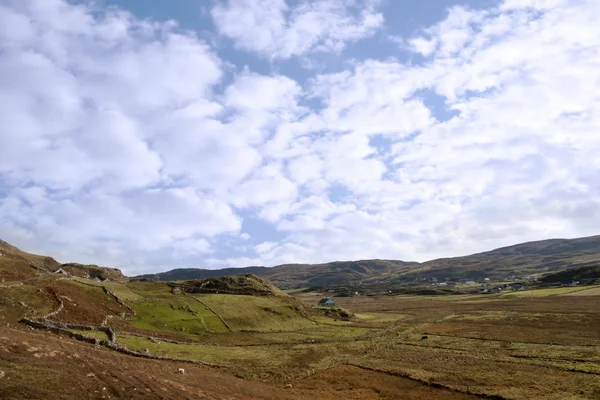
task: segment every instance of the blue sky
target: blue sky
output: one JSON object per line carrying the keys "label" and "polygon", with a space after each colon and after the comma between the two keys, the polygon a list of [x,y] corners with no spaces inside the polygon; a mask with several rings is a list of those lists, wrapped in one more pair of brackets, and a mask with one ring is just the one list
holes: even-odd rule
{"label": "blue sky", "polygon": [[312,0],[130,1],[0,0],[0,227],[0,238],[29,251],[51,255],[62,261],[87,262],[119,267],[129,275],[182,267],[215,268],[373,258],[425,261],[437,257],[462,255],[528,240],[595,235],[600,224],[600,158],[600,32],[594,16],[600,15],[600,3],[592,0],[488,0],[470,1]]}

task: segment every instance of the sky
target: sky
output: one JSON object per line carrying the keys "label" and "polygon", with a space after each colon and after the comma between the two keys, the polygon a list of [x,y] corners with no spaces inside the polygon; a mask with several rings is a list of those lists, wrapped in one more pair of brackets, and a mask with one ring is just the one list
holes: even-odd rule
{"label": "sky", "polygon": [[596,0],[218,0],[95,0],[0,0],[0,238],[25,250],[69,261],[118,267],[130,275],[182,268],[220,268],[378,258],[420,261],[467,254],[532,240],[600,234],[600,2]]}

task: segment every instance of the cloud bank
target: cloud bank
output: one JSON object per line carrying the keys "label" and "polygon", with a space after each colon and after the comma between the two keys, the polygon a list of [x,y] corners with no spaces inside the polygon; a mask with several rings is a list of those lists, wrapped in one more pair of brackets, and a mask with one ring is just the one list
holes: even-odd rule
{"label": "cloud bank", "polygon": [[217,34],[250,58],[280,60],[330,53],[344,60],[346,50],[353,48],[353,55],[335,72],[304,71],[308,79],[278,66],[268,73],[230,62],[232,54],[173,23],[139,18],[126,10],[84,2],[75,4],[60,0],[17,0],[0,2],[0,209],[0,237],[24,248],[61,259],[117,265],[129,274],[170,269],[179,266],[207,268],[367,258],[421,260],[468,253],[527,240],[597,234],[600,218],[600,33],[595,16],[600,15],[600,4],[592,0],[504,1],[494,8],[477,10],[458,5],[448,10],[446,18],[397,41],[402,58],[391,53],[357,59],[364,41],[387,37],[388,21],[381,2],[309,1],[291,4],[282,0],[217,2],[210,12]]}

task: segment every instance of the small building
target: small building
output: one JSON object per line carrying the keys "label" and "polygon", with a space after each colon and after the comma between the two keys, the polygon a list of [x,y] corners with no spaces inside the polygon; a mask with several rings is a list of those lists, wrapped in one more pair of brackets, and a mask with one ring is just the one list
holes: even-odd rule
{"label": "small building", "polygon": [[484,278],[484,281],[490,281],[490,279],[491,278],[488,277]]}
{"label": "small building", "polygon": [[335,307],[336,305],[335,301],[332,299],[328,297],[326,297],[319,301],[318,305],[322,307]]}

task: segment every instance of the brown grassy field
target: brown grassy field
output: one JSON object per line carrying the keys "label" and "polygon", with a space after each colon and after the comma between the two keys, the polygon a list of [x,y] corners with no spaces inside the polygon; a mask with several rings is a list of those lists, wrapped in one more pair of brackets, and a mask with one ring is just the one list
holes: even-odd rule
{"label": "brown grassy field", "polygon": [[[122,316],[129,310],[103,291],[101,283],[50,276],[15,286],[3,287],[0,299],[0,371],[0,399],[45,398],[70,399],[95,398],[320,399],[456,399],[467,398],[548,399],[600,399],[600,299],[595,288],[525,296],[475,295],[433,297],[419,296],[397,296],[336,298],[338,305],[356,315],[350,321],[328,317],[309,306],[317,303],[322,294],[306,294],[262,296],[175,293],[164,283],[107,283],[107,289],[122,296],[126,305],[137,311],[135,316]],[[164,361],[141,359],[51,333],[34,331],[17,322],[21,316],[38,317],[56,309],[60,297],[65,307],[52,318],[57,321],[97,325],[106,319],[117,335],[117,342],[133,351],[182,361]],[[185,360],[224,365],[225,369],[188,364]],[[105,339],[101,332],[88,333],[91,337]],[[181,367],[187,370],[183,375],[176,372]],[[186,343],[171,343],[168,339]]]}

